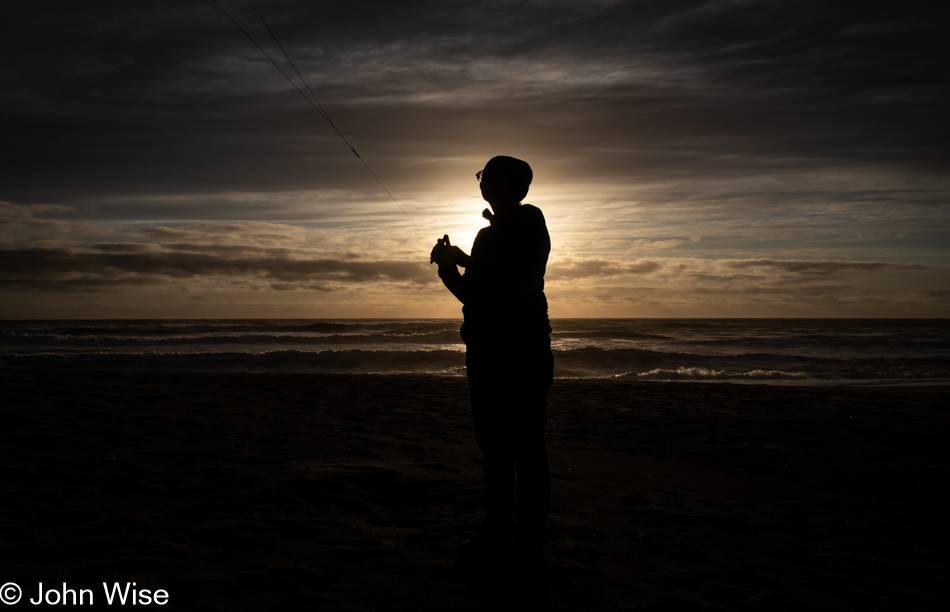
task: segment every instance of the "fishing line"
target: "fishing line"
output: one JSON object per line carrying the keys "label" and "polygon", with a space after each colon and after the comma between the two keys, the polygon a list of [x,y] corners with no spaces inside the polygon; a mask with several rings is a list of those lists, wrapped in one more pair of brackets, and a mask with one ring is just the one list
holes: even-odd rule
{"label": "fishing line", "polygon": [[309,97],[262,47],[221,4],[218,0],[212,0],[218,7],[230,20],[278,70],[327,122],[339,136],[356,157],[417,231],[428,248],[429,241],[424,234],[393,195],[367,163],[359,154],[333,122],[288,54],[251,0],[247,0],[255,13],[309,92]]}

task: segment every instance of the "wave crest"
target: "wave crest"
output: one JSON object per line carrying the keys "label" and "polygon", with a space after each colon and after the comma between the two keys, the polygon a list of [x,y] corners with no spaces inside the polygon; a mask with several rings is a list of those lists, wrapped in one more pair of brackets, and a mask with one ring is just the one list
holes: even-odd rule
{"label": "wave crest", "polygon": [[772,370],[756,369],[744,372],[732,372],[699,367],[680,367],[676,369],[668,369],[658,368],[645,372],[631,372],[617,377],[623,379],[654,380],[715,380],[748,379],[764,380],[771,379],[806,379],[810,377],[804,372],[787,372],[780,370]]}

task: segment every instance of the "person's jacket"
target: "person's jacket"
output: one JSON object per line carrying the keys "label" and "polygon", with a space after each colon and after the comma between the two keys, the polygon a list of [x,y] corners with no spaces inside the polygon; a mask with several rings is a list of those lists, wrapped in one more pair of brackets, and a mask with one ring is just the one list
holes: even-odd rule
{"label": "person's jacket", "polygon": [[503,215],[489,216],[490,226],[481,229],[475,239],[465,272],[462,276],[455,265],[439,266],[439,275],[448,289],[463,303],[464,324],[461,331],[463,340],[469,345],[500,340],[508,341],[520,338],[547,338],[550,331],[544,287],[544,274],[551,245],[543,214],[540,209],[525,203]]}

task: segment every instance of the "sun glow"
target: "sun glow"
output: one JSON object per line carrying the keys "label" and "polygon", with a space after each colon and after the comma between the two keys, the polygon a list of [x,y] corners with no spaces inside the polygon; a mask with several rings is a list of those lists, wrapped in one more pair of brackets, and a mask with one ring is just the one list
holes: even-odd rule
{"label": "sun glow", "polygon": [[488,225],[488,221],[481,217],[476,218],[462,224],[455,230],[454,234],[450,234],[450,239],[452,244],[458,246],[467,253],[470,253],[475,238],[479,230]]}
{"label": "sun glow", "polygon": [[441,205],[433,206],[435,212],[425,220],[426,229],[438,239],[447,234],[450,238],[451,244],[457,246],[469,254],[478,231],[487,226],[489,222],[482,217],[482,212],[488,204],[478,195],[457,197],[446,198]]}

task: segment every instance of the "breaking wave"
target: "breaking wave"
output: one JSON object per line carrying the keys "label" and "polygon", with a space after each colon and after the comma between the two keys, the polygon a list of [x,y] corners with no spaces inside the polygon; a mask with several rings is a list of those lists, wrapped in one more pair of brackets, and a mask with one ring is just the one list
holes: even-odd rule
{"label": "breaking wave", "polygon": [[[656,381],[727,381],[780,384],[872,384],[896,382],[950,383],[950,320],[784,320],[572,319],[552,321],[556,377]],[[464,350],[457,320],[206,320],[0,321],[0,369],[35,369],[280,372],[464,374]]]}
{"label": "breaking wave", "polygon": [[654,380],[723,380],[746,379],[766,380],[787,379],[805,379],[809,378],[808,374],[801,372],[787,372],[779,370],[767,370],[759,369],[743,372],[734,372],[697,367],[681,367],[674,370],[657,368],[646,372],[632,373],[627,373],[617,377],[623,379]]}

